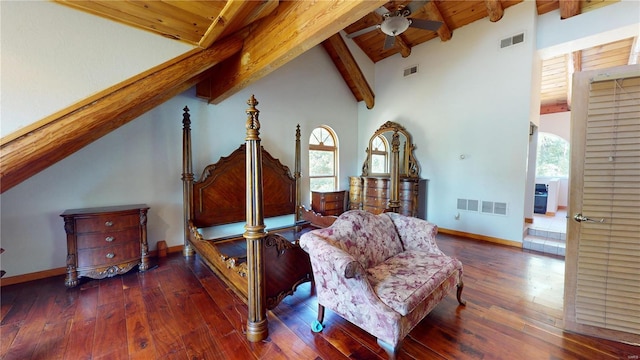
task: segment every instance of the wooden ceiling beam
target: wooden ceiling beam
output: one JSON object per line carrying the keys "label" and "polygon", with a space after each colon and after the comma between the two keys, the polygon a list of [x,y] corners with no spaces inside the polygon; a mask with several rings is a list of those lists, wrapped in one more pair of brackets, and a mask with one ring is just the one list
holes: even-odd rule
{"label": "wooden ceiling beam", "polygon": [[560,8],[561,19],[566,19],[574,16],[580,14],[580,0],[559,0],[559,10]]}
{"label": "wooden ceiling beam", "polygon": [[438,29],[437,33],[440,38],[443,42],[451,39],[452,35],[450,28],[444,19],[437,5],[434,1],[429,1],[424,8],[429,20],[432,20],[442,22],[442,26]]}
{"label": "wooden ceiling beam", "polygon": [[38,122],[36,126],[30,126],[28,130],[0,139],[0,194],[103,136],[188,89],[201,80],[206,70],[241,50],[243,43],[242,37],[230,36],[205,50],[198,50],[177,61],[171,61],[158,67],[133,80],[126,81],[97,95],[82,101],[64,110]]}
{"label": "wooden ceiling beam", "polygon": [[503,17],[504,11],[502,4],[500,0],[485,0],[485,5],[487,9],[488,15],[491,22],[497,22]]}
{"label": "wooden ceiling beam", "polygon": [[258,22],[250,31],[240,55],[218,66],[209,73],[212,78],[208,81],[210,102],[219,103],[235,93],[272,72],[304,52],[317,45],[350,24],[386,3],[385,0],[356,0],[336,2],[324,1],[313,2],[309,1],[294,1],[281,3],[273,13]]}
{"label": "wooden ceiling beam", "polygon": [[560,103],[550,104],[545,104],[541,105],[540,109],[540,113],[541,115],[548,114],[571,111],[568,103],[566,102],[558,102]]}
{"label": "wooden ceiling beam", "polygon": [[354,58],[347,46],[340,33],[334,35],[322,42],[323,47],[326,49],[348,86],[349,86],[357,101],[364,101],[368,109],[374,108],[374,94],[371,88]]}
{"label": "wooden ceiling beam", "polygon": [[198,45],[203,48],[208,48],[217,40],[236,31],[254,21],[266,16],[276,9],[278,5],[278,0],[270,0],[261,2],[257,1],[228,0],[219,15],[213,21],[203,36],[200,40]]}
{"label": "wooden ceiling beam", "polygon": [[400,53],[403,58],[407,58],[411,53],[411,45],[410,47],[401,35],[395,37],[395,45],[400,48]]}

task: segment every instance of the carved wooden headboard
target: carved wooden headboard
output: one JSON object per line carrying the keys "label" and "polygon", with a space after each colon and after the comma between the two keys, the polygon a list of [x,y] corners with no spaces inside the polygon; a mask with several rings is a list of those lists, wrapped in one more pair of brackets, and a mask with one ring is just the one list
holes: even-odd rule
{"label": "carved wooden headboard", "polygon": [[[193,222],[196,227],[206,227],[231,223],[242,222],[246,221],[246,155],[245,144],[243,144],[227,157],[221,157],[217,163],[209,165],[205,168],[199,181],[193,181]],[[296,180],[292,175],[288,167],[272,156],[262,147],[262,169],[264,208],[264,217],[271,217],[296,213]]]}

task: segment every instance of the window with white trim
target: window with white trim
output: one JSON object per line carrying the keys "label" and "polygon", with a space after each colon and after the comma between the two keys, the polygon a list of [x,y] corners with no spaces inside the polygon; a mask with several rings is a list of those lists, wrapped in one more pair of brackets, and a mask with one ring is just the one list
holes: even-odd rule
{"label": "window with white trim", "polygon": [[338,185],[337,178],[337,158],[338,153],[337,138],[333,130],[326,126],[321,126],[314,129],[310,135],[309,144],[309,167],[310,191],[332,191],[336,190]]}

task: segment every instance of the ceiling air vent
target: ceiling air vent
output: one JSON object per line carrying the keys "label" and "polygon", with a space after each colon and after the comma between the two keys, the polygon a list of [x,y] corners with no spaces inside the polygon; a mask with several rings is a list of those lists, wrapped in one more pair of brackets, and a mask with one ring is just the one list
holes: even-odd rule
{"label": "ceiling air vent", "polygon": [[505,48],[525,42],[524,41],[524,33],[520,33],[500,40],[500,47],[501,49]]}
{"label": "ceiling air vent", "polygon": [[404,77],[406,77],[410,75],[414,74],[418,72],[418,67],[419,66],[415,65],[408,68],[404,69]]}

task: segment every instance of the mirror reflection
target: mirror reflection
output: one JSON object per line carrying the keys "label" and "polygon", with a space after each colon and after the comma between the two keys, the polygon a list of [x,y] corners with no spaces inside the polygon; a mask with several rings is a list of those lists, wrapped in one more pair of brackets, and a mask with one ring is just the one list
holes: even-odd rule
{"label": "mirror reflection", "polygon": [[387,177],[391,175],[392,171],[392,142],[394,134],[398,134],[399,141],[397,170],[399,177],[404,177],[415,178],[419,177],[419,167],[413,156],[413,152],[414,144],[411,143],[411,137],[404,127],[394,122],[388,121],[379,128],[373,135],[370,140],[366,158],[362,168],[362,176],[376,176]]}

